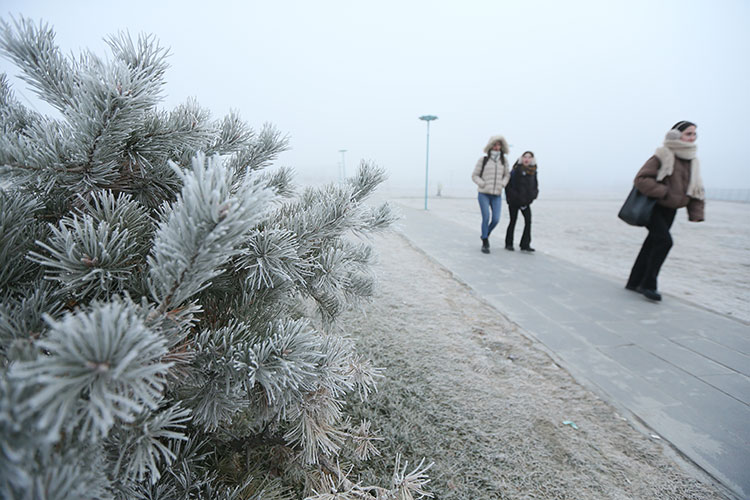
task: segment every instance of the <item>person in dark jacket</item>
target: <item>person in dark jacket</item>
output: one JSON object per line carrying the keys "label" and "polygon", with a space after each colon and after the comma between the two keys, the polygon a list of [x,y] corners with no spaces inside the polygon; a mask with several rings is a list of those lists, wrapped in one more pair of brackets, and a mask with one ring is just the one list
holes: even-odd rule
{"label": "person in dark jacket", "polygon": [[657,276],[673,243],[669,232],[678,208],[687,207],[688,219],[693,222],[704,221],[705,193],[700,173],[700,167],[696,152],[696,125],[688,121],[679,121],[666,135],[664,143],[637,173],[634,184],[640,193],[657,200],[647,226],[648,234],[636,259],[626,285],[627,289],[640,293],[652,301],[661,301],[661,295],[657,290]]}
{"label": "person in dark jacket", "polygon": [[531,240],[531,224],[532,220],[530,206],[533,201],[538,197],[537,165],[533,152],[527,150],[515,163],[511,172],[510,179],[505,188],[506,198],[509,209],[510,220],[507,228],[505,242],[505,249],[513,251],[514,232],[519,210],[520,210],[524,218],[524,228],[520,244],[520,250],[531,252],[536,250],[530,246]]}

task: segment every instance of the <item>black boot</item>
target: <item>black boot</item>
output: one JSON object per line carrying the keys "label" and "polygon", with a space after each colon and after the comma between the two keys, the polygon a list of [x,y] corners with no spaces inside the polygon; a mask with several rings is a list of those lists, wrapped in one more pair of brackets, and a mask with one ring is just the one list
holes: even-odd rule
{"label": "black boot", "polygon": [[643,287],[639,287],[635,290],[640,293],[645,297],[650,300],[656,302],[661,301],[662,298],[660,293],[656,290],[648,289]]}
{"label": "black boot", "polygon": [[490,253],[490,249],[489,240],[486,238],[482,238],[482,246],[481,251],[486,254],[488,254]]}

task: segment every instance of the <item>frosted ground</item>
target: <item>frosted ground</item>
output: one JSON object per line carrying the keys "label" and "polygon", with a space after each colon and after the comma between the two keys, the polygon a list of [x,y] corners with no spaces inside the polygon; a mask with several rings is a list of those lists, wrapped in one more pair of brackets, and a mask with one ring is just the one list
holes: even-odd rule
{"label": "frosted ground", "polygon": [[[413,463],[424,457],[436,463],[429,473],[435,499],[696,499],[723,498],[722,490],[693,466],[684,462],[665,442],[582,387],[514,325],[397,233],[390,233],[373,240],[379,258],[377,294],[372,302],[346,316],[342,326],[357,339],[364,355],[386,370],[375,397],[352,408],[353,417],[371,419],[383,439],[379,446],[383,454],[360,480],[366,483],[387,481],[393,455],[398,451]],[[659,279],[666,300],[682,300],[750,322],[750,204],[708,201],[706,223],[687,223],[685,210],[679,211],[673,229],[675,244]],[[554,198],[535,202],[533,247],[624,283],[646,231],[628,226],[615,217],[621,201]],[[478,207],[475,199],[430,198],[430,213],[473,228],[479,225]],[[508,213],[504,205],[501,223],[492,238],[493,251],[501,253]],[[397,198],[392,202],[422,209],[423,198]],[[522,229],[517,227],[516,246]]]}
{"label": "frosted ground", "polygon": [[375,268],[378,280],[375,298],[359,310],[351,311],[342,318],[341,327],[356,339],[359,352],[385,371],[377,391],[369,400],[347,409],[355,421],[368,418],[382,440],[376,444],[383,454],[370,462],[361,476],[350,478],[365,484],[387,484],[392,473],[392,457],[400,452],[413,468],[423,457],[435,465],[428,471],[433,498],[444,500],[536,499],[579,500],[723,499],[720,490],[692,466],[682,462],[661,439],[619,414],[614,408],[580,385],[517,327],[399,234],[391,232],[373,239],[379,263]]}

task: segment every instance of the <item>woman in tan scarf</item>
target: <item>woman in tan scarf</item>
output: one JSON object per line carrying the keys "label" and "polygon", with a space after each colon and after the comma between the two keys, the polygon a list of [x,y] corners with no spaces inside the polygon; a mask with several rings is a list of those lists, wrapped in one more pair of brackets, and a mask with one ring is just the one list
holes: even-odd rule
{"label": "woman in tan scarf", "polygon": [[700,166],[696,153],[696,125],[688,121],[679,121],[666,135],[663,146],[658,148],[653,156],[645,163],[636,176],[634,185],[643,194],[657,200],[647,227],[649,231],[631,271],[626,288],[642,294],[647,298],[654,301],[661,301],[661,296],[657,289],[657,277],[661,267],[673,243],[669,232],[678,208],[687,207],[689,221],[699,222],[704,220],[705,193],[700,173]]}

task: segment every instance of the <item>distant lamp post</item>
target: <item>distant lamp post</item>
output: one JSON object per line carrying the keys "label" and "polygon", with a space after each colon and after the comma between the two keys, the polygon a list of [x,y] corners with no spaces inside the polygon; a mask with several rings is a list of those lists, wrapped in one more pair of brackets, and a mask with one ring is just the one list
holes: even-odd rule
{"label": "distant lamp post", "polygon": [[342,149],[338,151],[342,154],[341,166],[340,177],[342,181],[346,178],[345,161],[345,154],[347,151],[346,149]]}
{"label": "distant lamp post", "polygon": [[424,115],[419,117],[420,120],[425,120],[427,125],[426,146],[426,157],[425,180],[425,202],[424,209],[427,210],[428,208],[428,179],[429,157],[429,137],[430,121],[437,119],[439,117],[432,115]]}

